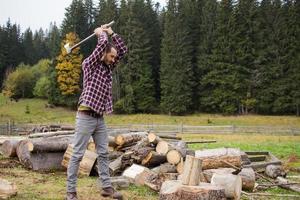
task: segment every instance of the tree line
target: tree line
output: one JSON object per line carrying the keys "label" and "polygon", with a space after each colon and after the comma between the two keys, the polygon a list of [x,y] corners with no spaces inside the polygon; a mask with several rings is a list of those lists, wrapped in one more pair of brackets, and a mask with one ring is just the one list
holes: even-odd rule
{"label": "tree line", "polygon": [[[267,114],[295,114],[299,116],[300,94],[300,25],[300,4],[298,0],[169,0],[166,7],[162,8],[150,0],[99,0],[96,5],[90,0],[74,0],[66,10],[65,17],[60,28],[51,23],[49,29],[32,32],[29,28],[21,34],[19,26],[8,21],[6,25],[0,27],[0,84],[5,94],[15,99],[36,96],[48,99],[49,103],[75,107],[82,87],[82,75],[80,68],[81,61],[90,54],[96,44],[96,38],[84,44],[72,54],[66,55],[63,45],[67,42],[75,43],[91,34],[95,27],[113,20],[117,23],[113,27],[114,31],[122,36],[127,44],[129,51],[123,62],[115,70],[113,76],[113,88],[114,110],[118,113],[153,113],[184,114],[202,112],[232,114],[246,114],[250,113]],[[17,77],[30,76],[21,70],[37,70],[41,63],[45,70],[34,78],[29,78],[32,82],[27,90],[18,89]]]}

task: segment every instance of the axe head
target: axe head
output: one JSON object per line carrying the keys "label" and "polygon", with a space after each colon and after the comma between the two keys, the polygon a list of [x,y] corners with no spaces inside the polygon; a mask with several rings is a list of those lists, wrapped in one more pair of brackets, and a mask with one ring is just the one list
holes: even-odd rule
{"label": "axe head", "polygon": [[69,43],[68,43],[64,45],[64,47],[66,50],[66,51],[68,55],[71,51],[72,50]]}

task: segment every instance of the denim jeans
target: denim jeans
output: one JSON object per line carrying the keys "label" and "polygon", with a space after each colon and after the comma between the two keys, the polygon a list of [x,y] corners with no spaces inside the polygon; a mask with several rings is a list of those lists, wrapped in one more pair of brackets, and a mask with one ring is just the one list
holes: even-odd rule
{"label": "denim jeans", "polygon": [[99,175],[99,179],[103,188],[111,187],[110,176],[109,172],[108,149],[108,136],[106,130],[106,128],[103,117],[99,118],[95,118],[81,113],[77,113],[76,117],[76,121],[75,132],[73,143],[73,154],[70,159],[67,171],[67,192],[76,192],[77,180],[77,175],[79,167],[79,164],[82,159],[86,149],[87,149],[88,142],[91,136],[92,136],[96,146],[98,157],[97,156],[98,163]]}

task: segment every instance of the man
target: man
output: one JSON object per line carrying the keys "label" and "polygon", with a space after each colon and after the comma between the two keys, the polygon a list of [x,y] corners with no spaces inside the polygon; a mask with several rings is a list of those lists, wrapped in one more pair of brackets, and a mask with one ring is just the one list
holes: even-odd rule
{"label": "man", "polygon": [[[83,90],[78,103],[79,105],[76,117],[76,123],[75,134],[73,144],[73,154],[69,162],[67,173],[67,200],[77,200],[76,186],[77,184],[77,174],[80,162],[85,152],[90,137],[92,136],[96,146],[98,157],[99,178],[101,182],[102,188],[101,195],[105,197],[111,197],[114,199],[122,199],[122,195],[113,188],[110,181],[108,157],[108,137],[103,117],[103,112],[112,113],[112,71],[120,59],[124,56],[127,51],[127,48],[122,39],[118,34],[114,33],[112,29],[106,25],[100,27],[95,29],[94,31],[98,38],[98,44],[90,56],[84,60],[82,64],[83,72]],[[112,38],[113,45],[108,42],[108,36]]]}

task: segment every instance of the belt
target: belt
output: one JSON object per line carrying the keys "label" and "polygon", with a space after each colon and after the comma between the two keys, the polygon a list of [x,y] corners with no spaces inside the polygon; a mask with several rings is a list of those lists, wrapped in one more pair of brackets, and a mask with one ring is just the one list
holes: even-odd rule
{"label": "belt", "polygon": [[77,112],[81,114],[87,115],[95,118],[99,118],[103,117],[103,114],[99,114],[94,111],[90,110],[78,110]]}

